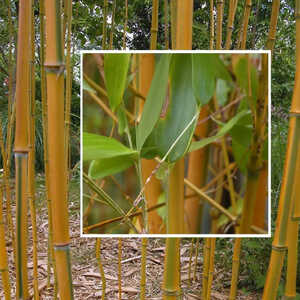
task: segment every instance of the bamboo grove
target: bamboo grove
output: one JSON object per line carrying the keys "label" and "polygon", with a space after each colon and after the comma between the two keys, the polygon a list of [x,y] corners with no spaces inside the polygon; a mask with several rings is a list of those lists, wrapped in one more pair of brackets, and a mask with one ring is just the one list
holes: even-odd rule
{"label": "bamboo grove", "polygon": [[[173,136],[173,140],[164,139],[162,145],[151,144],[151,135],[157,142],[157,135],[173,127],[163,124],[168,118],[171,105],[181,91],[172,89],[180,83],[197,86],[196,79],[187,64],[201,65],[201,56],[166,54],[159,57],[152,54],[134,55],[90,55],[90,66],[94,73],[83,70],[84,92],[95,105],[100,106],[107,126],[104,136],[83,135],[83,143],[97,144],[96,150],[91,148],[89,160],[94,160],[88,171],[83,168],[84,196],[87,200],[82,213],[84,234],[107,227],[113,230],[119,227],[129,233],[196,233],[204,222],[199,216],[209,216],[210,225],[206,232],[217,233],[266,233],[267,229],[265,220],[268,176],[267,159],[263,152],[267,138],[268,72],[267,56],[235,55],[214,55],[212,61],[218,71],[207,79],[216,84],[210,91],[201,88],[199,93],[206,92],[208,100],[202,95],[198,103],[192,87],[189,92],[196,102],[190,107],[184,107],[184,112],[189,116]],[[48,247],[47,286],[51,288],[54,299],[73,299],[75,287],[72,283],[72,269],[68,209],[70,177],[70,114],[73,74],[71,57],[72,13],[72,1],[32,1],[20,0],[18,4],[18,21],[12,19],[12,2],[7,0],[8,33],[10,41],[7,48],[8,74],[8,91],[7,124],[0,132],[0,147],[3,172],[0,183],[0,266],[2,295],[4,299],[41,299],[42,284],[39,280],[39,246],[37,222],[35,181],[36,109],[36,78],[41,77],[40,84],[43,124],[45,188],[48,216]],[[300,2],[296,0],[296,48],[297,66],[290,118],[288,146],[270,262],[262,299],[276,299],[285,257],[287,261],[285,295],[287,299],[296,299],[297,249],[300,206],[297,197],[300,166],[299,147],[299,42],[299,14]],[[165,49],[190,50],[193,44],[193,1],[163,1],[153,0],[149,47],[153,50],[163,43]],[[210,13],[210,28],[207,39],[210,49],[244,49],[251,45],[247,38],[250,17],[253,12],[253,6],[250,0],[244,0],[242,16],[236,21],[238,1],[210,1],[205,4]],[[202,280],[198,298],[211,299],[216,267],[215,260],[217,238],[205,238],[203,242],[197,238],[190,241],[188,280],[190,288],[197,280]],[[101,49],[113,49],[121,30],[121,48],[125,49],[130,36],[129,28],[130,1],[125,0],[122,24],[117,14],[119,1],[102,0],[101,5]],[[187,292],[182,288],[181,251],[184,240],[179,238],[166,238],[163,273],[161,288],[162,299],[180,299]],[[239,269],[243,238],[235,238],[232,259],[232,274],[228,299],[236,299],[238,294]],[[246,141],[248,158],[244,166],[233,159],[235,146],[230,143],[238,133],[237,127],[251,133],[251,139]],[[147,299],[147,263],[149,239],[144,237],[141,242],[139,299]],[[98,265],[102,300],[109,289],[104,268],[102,238],[96,238],[95,255]],[[265,50],[274,48],[280,1],[273,0]],[[117,261],[117,299],[122,299],[125,292],[122,261],[125,239],[118,238]],[[91,225],[88,223],[100,202],[105,207],[97,216],[105,216],[108,209],[115,211],[114,217]],[[134,190],[124,190],[114,174],[126,171],[124,178],[130,188],[130,178],[134,178]],[[124,208],[106,191],[107,185],[128,202]],[[32,251],[33,276],[28,275],[29,247]],[[235,180],[238,175],[243,181],[243,192],[238,193]],[[201,255],[202,279],[196,277],[197,263]],[[13,44],[14,26],[18,23],[17,47]],[[126,146],[112,139],[114,135],[123,136]],[[158,44],[159,28],[163,28],[164,41]],[[176,72],[176,65],[184,66],[185,73]],[[224,5],[228,5],[227,21],[224,17]],[[230,201],[223,206],[224,193]],[[154,106],[151,97],[161,104]],[[113,80],[117,74],[118,83]],[[16,88],[13,80],[16,76]],[[146,157],[140,155],[143,150]]]}

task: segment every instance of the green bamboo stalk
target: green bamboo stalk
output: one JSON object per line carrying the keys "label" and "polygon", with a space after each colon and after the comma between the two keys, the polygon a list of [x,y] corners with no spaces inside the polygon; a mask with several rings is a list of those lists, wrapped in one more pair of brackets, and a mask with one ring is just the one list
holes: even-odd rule
{"label": "green bamboo stalk", "polygon": [[98,263],[99,269],[101,275],[102,285],[102,294],[101,299],[104,300],[105,300],[106,290],[106,280],[104,271],[103,266],[103,264],[101,258],[101,238],[97,238],[96,241],[96,258]]}
{"label": "green bamboo stalk", "polygon": [[116,0],[113,0],[113,5],[112,18],[111,27],[110,34],[109,45],[109,49],[113,49],[113,37],[115,25],[115,18],[116,4]]}
{"label": "green bamboo stalk", "polygon": [[145,300],[146,290],[146,263],[147,247],[148,239],[146,238],[142,238],[142,243],[141,260],[141,279],[140,284],[141,288],[140,297],[141,300]]}
{"label": "green bamboo stalk", "polygon": [[106,44],[107,28],[107,12],[108,0],[104,0],[103,11],[103,25],[102,42],[102,49],[105,50],[106,48]]}
{"label": "green bamboo stalk", "polygon": [[157,42],[158,24],[158,19],[159,1],[157,0],[152,0],[152,15],[151,32],[150,50],[155,50],[157,47]]}
{"label": "green bamboo stalk", "polygon": [[173,300],[180,299],[181,295],[180,280],[180,238],[166,238],[166,249],[165,253],[164,272],[164,278],[162,290],[163,290],[163,300]]}

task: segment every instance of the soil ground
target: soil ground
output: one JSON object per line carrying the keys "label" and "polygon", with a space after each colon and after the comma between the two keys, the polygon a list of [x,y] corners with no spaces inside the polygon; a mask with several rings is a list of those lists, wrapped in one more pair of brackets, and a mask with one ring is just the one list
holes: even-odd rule
{"label": "soil ground", "polygon": [[[72,180],[70,186],[70,225],[72,264],[72,271],[75,299],[101,299],[102,291],[101,277],[95,255],[95,238],[81,238],[79,225],[80,215],[79,180]],[[40,293],[40,299],[54,299],[54,286],[52,269],[50,279],[47,274],[48,262],[47,246],[48,242],[48,226],[47,207],[45,199],[45,189],[43,176],[36,176],[36,202],[38,237],[38,277]],[[141,247],[141,239],[135,238],[122,239],[123,244],[122,261],[122,299],[139,299]],[[202,255],[202,240],[200,241],[199,254],[196,264],[193,254],[191,266],[189,262],[191,239],[183,239],[181,247],[181,283],[183,299],[201,299],[202,273],[203,260]],[[161,283],[162,283],[164,260],[164,239],[151,238],[148,242],[147,253],[147,266],[146,299],[162,299]],[[106,280],[106,299],[118,299],[118,238],[102,238],[101,254]],[[219,263],[215,268],[212,288],[211,299],[216,300],[228,299],[231,272],[223,269]],[[7,239],[7,247],[9,258],[9,266],[13,297],[15,293],[15,269],[13,261],[12,241]],[[29,226],[28,261],[28,268],[31,298],[33,299],[32,278],[33,271],[32,256],[32,245],[31,226]],[[261,295],[239,291],[237,299],[260,299]],[[0,281],[0,298],[4,299],[2,286]],[[13,202],[12,210],[14,214],[16,208]],[[193,281],[195,266],[196,268],[195,277]],[[12,192],[15,184],[12,183]],[[190,283],[189,278],[192,278]]]}

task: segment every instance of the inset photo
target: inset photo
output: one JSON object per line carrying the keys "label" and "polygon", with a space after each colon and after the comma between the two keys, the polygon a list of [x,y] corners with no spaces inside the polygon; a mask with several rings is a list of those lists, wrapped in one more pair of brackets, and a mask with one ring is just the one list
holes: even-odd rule
{"label": "inset photo", "polygon": [[270,237],[269,164],[270,108],[270,51],[171,51],[129,51],[125,52],[107,51],[81,51],[81,235],[86,236],[142,236],[146,235],[161,236],[171,235],[178,236],[253,236]]}

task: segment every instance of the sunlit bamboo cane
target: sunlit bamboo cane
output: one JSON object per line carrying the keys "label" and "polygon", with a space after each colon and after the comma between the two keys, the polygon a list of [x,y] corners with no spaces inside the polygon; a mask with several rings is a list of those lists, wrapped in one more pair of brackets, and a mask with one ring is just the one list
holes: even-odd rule
{"label": "sunlit bamboo cane", "polygon": [[232,262],[232,269],[231,286],[230,291],[229,300],[233,300],[236,299],[237,290],[238,278],[239,269],[240,261],[241,241],[242,241],[241,238],[235,238],[234,243],[233,255]]}
{"label": "sunlit bamboo cane", "polygon": [[207,284],[207,291],[206,300],[210,300],[211,296],[211,290],[213,278],[214,270],[214,258],[215,254],[216,238],[211,238],[210,252],[209,263],[208,281]]}
{"label": "sunlit bamboo cane", "polygon": [[52,201],[53,231],[53,241],[57,271],[59,294],[62,299],[73,299],[73,292],[71,271],[69,242],[70,244],[68,217],[68,205],[66,197],[66,169],[65,146],[64,115],[64,70],[63,55],[61,41],[61,15],[59,1],[45,1],[46,23],[46,51],[45,68],[47,76],[48,128],[48,143],[49,165],[49,196]]}
{"label": "sunlit bamboo cane", "polygon": [[18,42],[17,65],[16,107],[16,121],[15,144],[14,153],[15,151],[16,185],[16,239],[17,243],[16,250],[16,256],[17,260],[16,265],[16,278],[17,286],[16,299],[27,299],[29,295],[28,288],[27,259],[27,218],[28,206],[27,202],[28,172],[28,161],[29,143],[28,136],[29,114],[30,95],[28,92],[30,89],[30,71],[29,66],[31,54],[30,39],[31,23],[30,19],[32,6],[32,1],[23,0],[19,2],[19,19]]}
{"label": "sunlit bamboo cane", "polygon": [[239,1],[235,0],[229,0],[229,13],[227,27],[227,32],[225,45],[225,49],[228,50],[230,49],[231,45],[231,40],[233,28],[235,13],[236,13],[237,3]]}
{"label": "sunlit bamboo cane", "polygon": [[268,39],[266,45],[266,49],[268,49],[272,51],[273,53],[273,50],[275,42],[276,31],[280,5],[280,0],[273,0],[272,3],[272,7],[271,18],[270,22]]}
{"label": "sunlit bamboo cane", "polygon": [[251,9],[252,4],[251,0],[245,0],[245,5],[243,21],[242,30],[242,38],[241,40],[240,49],[244,49],[246,48],[247,32],[249,20]]}
{"label": "sunlit bamboo cane", "polygon": [[152,0],[152,17],[151,32],[150,49],[152,50],[157,48],[157,42],[158,24],[158,19],[159,1],[157,0]]}
{"label": "sunlit bamboo cane", "polygon": [[295,13],[296,17],[296,69],[295,82],[290,113],[289,130],[285,164],[281,188],[277,218],[271,256],[268,269],[266,282],[263,294],[263,300],[276,299],[277,295],[277,291],[281,275],[287,244],[287,236],[288,224],[290,220],[293,201],[293,186],[300,180],[296,177],[300,175],[296,171],[297,156],[300,148],[300,103],[299,99],[300,87],[300,52],[299,47],[300,39],[298,29],[300,29],[300,1],[297,0]]}
{"label": "sunlit bamboo cane", "polygon": [[216,33],[216,49],[222,49],[222,33],[223,15],[223,7],[224,5],[223,0],[217,0],[217,16]]}

